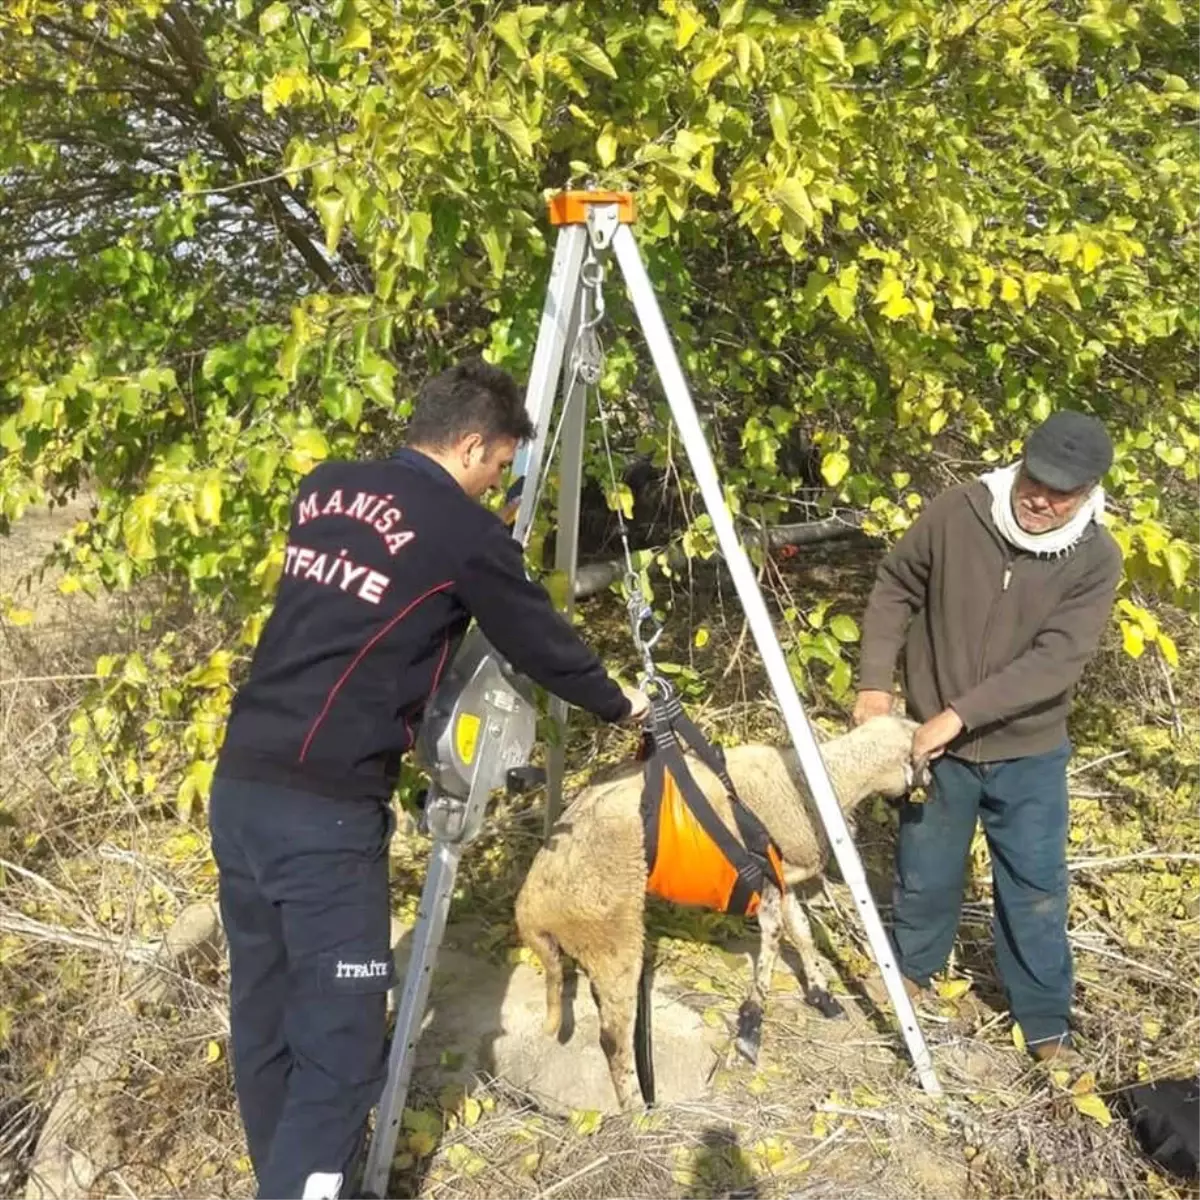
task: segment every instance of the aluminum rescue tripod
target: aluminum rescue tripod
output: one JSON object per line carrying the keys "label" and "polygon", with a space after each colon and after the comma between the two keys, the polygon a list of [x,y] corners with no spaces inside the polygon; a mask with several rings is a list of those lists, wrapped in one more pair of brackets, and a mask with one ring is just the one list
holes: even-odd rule
{"label": "aluminum rescue tripod", "polygon": [[[604,256],[615,256],[728,568],[843,877],[853,897],[922,1087],[933,1097],[943,1094],[861,863],[747,555],[735,530],[705,435],[633,235],[634,203],[629,193],[567,191],[550,198],[548,219],[559,231],[526,394],[526,408],[536,432],[513,466],[522,491],[513,533],[525,545],[554,446],[561,436],[556,569],[566,574],[568,614],[573,607],[588,390],[600,381],[604,359],[596,330],[603,315]],[[363,1178],[363,1196],[385,1195],[430,985],[462,851],[479,834],[489,794],[529,761],[535,738],[535,713],[528,684],[503,663],[477,629],[472,630],[431,702],[418,741],[417,756],[434,777],[424,815],[435,845],[413,932],[413,946],[393,1037],[389,1068]],[[630,569],[630,624],[647,676],[654,676],[650,651],[660,631]],[[547,832],[561,807],[563,765],[561,736],[548,753]],[[551,417],[560,374],[564,398],[560,425],[550,440]],[[561,731],[566,727],[567,705],[554,697],[550,710]],[[606,413],[599,411],[607,450]]]}

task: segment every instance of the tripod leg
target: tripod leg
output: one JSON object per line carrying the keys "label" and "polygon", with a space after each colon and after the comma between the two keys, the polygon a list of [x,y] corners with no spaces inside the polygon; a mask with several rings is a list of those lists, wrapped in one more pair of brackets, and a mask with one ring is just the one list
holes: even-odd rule
{"label": "tripod leg", "polygon": [[752,568],[725,504],[723,490],[702,426],[630,226],[618,226],[612,244],[675,421],[740,600],[805,775],[844,878],[856,902],[874,956],[880,968],[920,1081],[928,1094],[938,1097],[941,1089],[866,878],[811,727],[806,716]]}
{"label": "tripod leg", "polygon": [[[488,784],[497,757],[501,752],[501,724],[492,713],[486,724],[468,798],[463,806],[457,831],[444,825],[434,826],[435,842],[413,932],[412,949],[394,1029],[386,1081],[378,1106],[373,1136],[362,1178],[363,1197],[385,1196],[414,1065],[438,953],[443,940],[458,868],[464,849],[476,838],[489,794]],[[430,808],[433,820],[439,817],[436,798]]]}
{"label": "tripod leg", "polygon": [[526,409],[536,428],[534,440],[517,454],[513,470],[513,478],[523,480],[520,503],[513,533],[522,542],[532,521],[538,481],[544,468],[543,460],[557,385],[579,287],[580,271],[588,234],[584,225],[564,226],[559,234],[526,393]]}
{"label": "tripod leg", "polygon": [[[566,617],[571,620],[575,605],[574,592],[578,561],[579,528],[585,435],[587,415],[587,387],[578,377],[567,395],[563,423],[555,568],[566,575]],[[546,839],[562,808],[562,788],[565,769],[565,751],[569,706],[557,697],[551,697],[550,711],[559,735],[558,744],[550,746],[547,753],[548,781],[545,812],[544,835]],[[564,373],[564,385],[569,384],[567,363]]]}
{"label": "tripod leg", "polygon": [[385,1197],[414,1062],[438,951],[444,934],[462,846],[437,842],[434,848],[413,934],[413,944],[392,1041],[387,1080],[379,1103],[374,1133],[363,1175],[362,1196]]}

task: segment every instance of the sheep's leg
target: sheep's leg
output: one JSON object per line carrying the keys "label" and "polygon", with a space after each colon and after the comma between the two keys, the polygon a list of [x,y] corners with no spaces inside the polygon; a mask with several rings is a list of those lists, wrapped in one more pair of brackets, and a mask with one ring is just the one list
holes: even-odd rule
{"label": "sheep's leg", "polygon": [[606,1057],[619,1106],[625,1113],[644,1107],[636,1071],[634,1043],[638,986],[643,964],[643,940],[640,929],[621,941],[621,948],[618,954],[580,962],[589,976],[593,996],[599,1009],[601,1047]]}
{"label": "sheep's leg", "polygon": [[763,887],[761,904],[757,915],[760,929],[760,946],[752,987],[739,1010],[736,1040],[736,1048],[750,1063],[755,1063],[760,1049],[764,1009],[779,951],[782,931],[780,893],[776,887],[768,884]]}
{"label": "sheep's leg", "polygon": [[826,979],[820,964],[808,917],[796,896],[789,890],[783,894],[782,909],[782,921],[788,937],[795,947],[800,958],[803,970],[806,1002],[819,1010],[824,1017],[831,1018],[844,1016],[842,1005],[829,993]]}
{"label": "sheep's leg", "polygon": [[562,1007],[564,982],[562,956],[559,946],[551,934],[539,933],[526,935],[526,942],[540,961],[545,972],[546,996],[546,1011],[542,1030],[546,1036],[554,1036],[559,1033],[562,1022]]}

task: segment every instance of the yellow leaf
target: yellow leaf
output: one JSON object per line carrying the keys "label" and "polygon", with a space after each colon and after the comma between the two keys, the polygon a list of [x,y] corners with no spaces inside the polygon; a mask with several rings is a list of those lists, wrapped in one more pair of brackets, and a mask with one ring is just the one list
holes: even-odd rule
{"label": "yellow leaf", "polygon": [[1084,273],[1092,273],[1103,257],[1103,249],[1093,241],[1085,241],[1082,246],[1080,257],[1080,265]]}
{"label": "yellow leaf", "polygon": [[1095,1091],[1096,1082],[1094,1072],[1089,1070],[1084,1072],[1075,1082],[1072,1086],[1071,1091],[1077,1096],[1082,1096]]}
{"label": "yellow leaf", "polygon": [[840,451],[835,451],[824,456],[821,466],[821,473],[827,484],[831,487],[836,487],[846,475],[850,466],[850,462],[846,454]]}
{"label": "yellow leaf", "polygon": [[1069,263],[1075,258],[1079,251],[1080,243],[1078,236],[1073,233],[1066,233],[1059,239],[1057,255],[1060,262]]}
{"label": "yellow leaf", "polygon": [[1103,1127],[1110,1126],[1113,1116],[1102,1098],[1093,1092],[1074,1097],[1074,1105],[1081,1113],[1094,1119]]}
{"label": "yellow leaf", "polygon": [[1143,1034],[1147,1039],[1152,1041],[1157,1039],[1163,1030],[1160,1021],[1148,1017],[1143,1019],[1142,1024],[1142,1030]]}
{"label": "yellow leaf", "polygon": [[602,1114],[596,1110],[572,1110],[570,1117],[570,1124],[580,1136],[588,1136],[598,1132],[603,1122]]}
{"label": "yellow leaf", "polygon": [[1145,650],[1145,637],[1142,627],[1127,621],[1122,621],[1121,625],[1123,637],[1123,646],[1126,653],[1133,658],[1139,658]]}
{"label": "yellow leaf", "polygon": [[596,140],[597,155],[602,166],[607,167],[615,160],[618,146],[617,140],[611,126],[606,126],[604,130]]}
{"label": "yellow leaf", "polygon": [[482,1107],[479,1101],[473,1098],[468,1097],[463,1106],[463,1122],[468,1128],[474,1126],[479,1120],[482,1114]]}
{"label": "yellow leaf", "polygon": [[211,525],[219,523],[222,503],[222,493],[220,477],[214,474],[206,477],[200,487],[196,500],[196,511],[200,519]]}
{"label": "yellow leaf", "polygon": [[1014,1022],[1011,1034],[1013,1043],[1019,1051],[1024,1052],[1026,1049],[1026,1043],[1024,1035],[1019,1023]]}
{"label": "yellow leaf", "polygon": [[676,49],[682,49],[686,47],[700,27],[700,23],[696,15],[691,8],[685,6],[678,11],[677,22]]}
{"label": "yellow leaf", "polygon": [[694,639],[695,648],[702,648],[708,643],[710,636],[708,629],[706,627],[702,627],[697,630]]}
{"label": "yellow leaf", "polygon": [[293,97],[307,90],[308,78],[304,70],[293,66],[278,72],[262,89],[262,103],[266,112],[271,113],[280,107],[287,105]]}
{"label": "yellow leaf", "polygon": [[744,76],[749,74],[752,53],[751,39],[744,33],[738,33],[735,38],[735,49],[739,70]]}
{"label": "yellow leaf", "polygon": [[34,619],[34,613],[32,610],[17,608],[8,609],[5,615],[7,620],[11,625],[20,627],[30,625]]}
{"label": "yellow leaf", "polygon": [[340,49],[344,50],[365,49],[371,49],[371,31],[362,21],[355,17],[351,21],[341,42]]}
{"label": "yellow leaf", "polygon": [[1022,296],[1022,290],[1017,280],[1009,276],[1005,276],[1001,283],[1000,295],[1003,300],[1011,304],[1016,302]]}
{"label": "yellow leaf", "polygon": [[522,1156],[520,1164],[521,1171],[526,1174],[532,1174],[537,1170],[541,1156],[539,1151],[531,1151]]}
{"label": "yellow leaf", "polygon": [[971,984],[969,980],[963,979],[955,979],[951,980],[938,981],[935,986],[937,994],[943,999],[950,1001],[956,1000],[964,995],[970,990]]}
{"label": "yellow leaf", "polygon": [[214,1040],[210,1040],[207,1044],[205,1054],[206,1061],[210,1063],[216,1063],[221,1057],[222,1052],[220,1044]]}
{"label": "yellow leaf", "polygon": [[1173,668],[1178,668],[1179,664],[1178,650],[1173,640],[1167,634],[1159,632],[1156,638],[1156,644],[1169,666]]}
{"label": "yellow leaf", "polygon": [[235,1160],[233,1165],[235,1170],[241,1174],[248,1174],[252,1168],[252,1162],[248,1156],[241,1156]]}
{"label": "yellow leaf", "polygon": [[892,297],[882,308],[881,313],[892,320],[897,320],[915,311],[915,304],[905,296],[901,295]]}

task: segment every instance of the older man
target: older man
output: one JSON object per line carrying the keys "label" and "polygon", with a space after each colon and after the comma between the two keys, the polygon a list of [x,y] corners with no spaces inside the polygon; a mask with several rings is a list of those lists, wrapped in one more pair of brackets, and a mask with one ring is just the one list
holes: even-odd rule
{"label": "older man", "polygon": [[1118,546],[1099,522],[1104,503],[1099,481],[1111,465],[1114,449],[1101,423],[1086,414],[1061,410],[1030,433],[1021,461],[940,494],[881,563],[865,617],[855,723],[890,709],[895,660],[903,649],[903,689],[910,714],[923,723],[914,738],[914,753],[933,756],[933,785],[925,804],[905,804],[901,817],[894,896],[893,934],[902,971],[915,998],[945,964],[957,933],[970,846],[977,820],[981,820],[993,862],[995,953],[1013,1017],[1038,1060],[1077,1060],[1067,1028],[1074,980],[1067,936],[1068,714],[1072,692],[1109,619],[1122,564]]}

